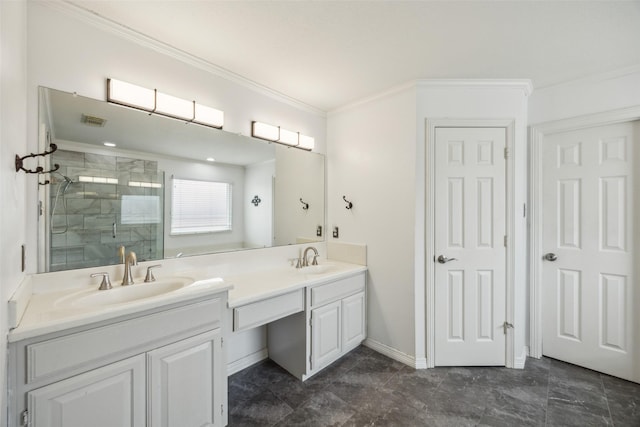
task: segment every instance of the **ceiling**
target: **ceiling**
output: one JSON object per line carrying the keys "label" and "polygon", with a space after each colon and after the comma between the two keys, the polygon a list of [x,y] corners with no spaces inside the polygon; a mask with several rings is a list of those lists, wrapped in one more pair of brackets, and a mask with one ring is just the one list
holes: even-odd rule
{"label": "ceiling", "polygon": [[329,111],[411,80],[435,78],[529,78],[537,88],[638,65],[640,61],[640,1],[420,1],[162,1],[74,0],[74,4],[287,96],[324,111]]}

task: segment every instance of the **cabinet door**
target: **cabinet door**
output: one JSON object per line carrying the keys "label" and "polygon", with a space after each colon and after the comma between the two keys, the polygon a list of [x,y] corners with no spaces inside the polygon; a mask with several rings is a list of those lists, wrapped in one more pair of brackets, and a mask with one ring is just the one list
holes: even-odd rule
{"label": "cabinet door", "polygon": [[227,386],[222,374],[222,364],[221,337],[220,328],[215,330],[186,339],[157,349],[147,353],[149,372],[149,421],[148,425],[152,427],[222,425],[222,388]]}
{"label": "cabinet door", "polygon": [[311,370],[316,370],[330,363],[334,360],[339,357],[342,351],[341,324],[341,301],[337,301],[312,310],[311,315],[312,328]]}
{"label": "cabinet door", "polygon": [[118,426],[145,427],[145,355],[139,355],[46,386],[28,393],[30,419],[33,427],[109,427]]}
{"label": "cabinet door", "polygon": [[365,293],[362,292],[346,298],[342,300],[342,319],[343,349],[344,352],[356,347],[366,338],[365,315]]}

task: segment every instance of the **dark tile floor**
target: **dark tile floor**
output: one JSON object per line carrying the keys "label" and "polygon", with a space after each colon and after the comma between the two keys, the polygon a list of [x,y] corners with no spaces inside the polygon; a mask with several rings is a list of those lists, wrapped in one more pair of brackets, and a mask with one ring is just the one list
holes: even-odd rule
{"label": "dark tile floor", "polygon": [[272,361],[264,361],[229,377],[229,426],[521,426],[640,426],[640,385],[628,382],[552,359],[528,359],[524,370],[476,367],[458,367],[415,370],[365,347],[360,347],[304,383],[297,380]]}

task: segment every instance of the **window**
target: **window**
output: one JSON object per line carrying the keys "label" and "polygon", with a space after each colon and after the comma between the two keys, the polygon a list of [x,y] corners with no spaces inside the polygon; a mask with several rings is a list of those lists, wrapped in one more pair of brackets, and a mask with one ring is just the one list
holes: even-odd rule
{"label": "window", "polygon": [[160,197],[158,196],[130,195],[122,195],[121,202],[121,224],[149,224],[160,223],[161,221]]}
{"label": "window", "polygon": [[228,183],[205,181],[190,180],[173,178],[172,190],[171,234],[186,234],[207,233],[223,231],[230,231],[232,227],[232,184]]}

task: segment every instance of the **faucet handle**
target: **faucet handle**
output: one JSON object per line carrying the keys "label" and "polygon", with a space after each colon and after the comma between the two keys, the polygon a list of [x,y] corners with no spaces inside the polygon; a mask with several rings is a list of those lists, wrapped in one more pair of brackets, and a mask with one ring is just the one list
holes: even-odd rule
{"label": "faucet handle", "polygon": [[101,272],[99,273],[95,273],[90,275],[91,278],[95,277],[102,276],[102,281],[98,289],[101,290],[107,290],[112,288],[112,285],[109,277],[109,273],[107,272]]}
{"label": "faucet handle", "polygon": [[313,256],[312,265],[318,265],[318,263],[317,259],[319,255],[315,255]]}
{"label": "faucet handle", "polygon": [[156,265],[149,266],[147,269],[147,272],[145,277],[144,282],[149,283],[147,282],[152,282],[156,280],[153,274],[152,269],[158,268],[162,267],[161,263]]}

